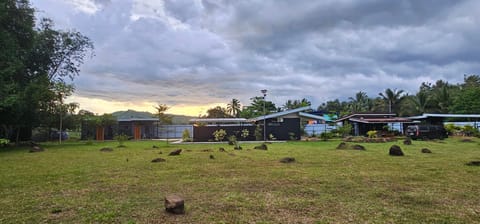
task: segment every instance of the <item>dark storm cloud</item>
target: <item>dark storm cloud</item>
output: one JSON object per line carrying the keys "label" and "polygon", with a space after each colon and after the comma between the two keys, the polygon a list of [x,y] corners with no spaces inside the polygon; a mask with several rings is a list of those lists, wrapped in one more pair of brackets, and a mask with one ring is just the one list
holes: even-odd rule
{"label": "dark storm cloud", "polygon": [[32,2],[61,26],[77,29],[92,39],[96,47],[96,57],[82,66],[82,76],[76,80],[77,93],[88,96],[121,101],[147,100],[154,101],[164,100],[181,104],[198,104],[224,102],[232,98],[238,98],[244,103],[249,102],[249,98],[260,94],[258,89],[268,89],[270,98],[280,105],[288,99],[309,98],[316,106],[326,100],[345,99],[359,91],[366,91],[369,96],[375,96],[386,88],[396,88],[414,92],[421,82],[442,79],[455,83],[460,82],[464,74],[478,73],[480,66],[480,47],[477,43],[480,38],[480,20],[477,14],[480,1],[415,0],[383,1],[378,0],[292,1],[264,0],[258,1],[200,0],[134,1],[66,1],[60,4],[36,0]]}

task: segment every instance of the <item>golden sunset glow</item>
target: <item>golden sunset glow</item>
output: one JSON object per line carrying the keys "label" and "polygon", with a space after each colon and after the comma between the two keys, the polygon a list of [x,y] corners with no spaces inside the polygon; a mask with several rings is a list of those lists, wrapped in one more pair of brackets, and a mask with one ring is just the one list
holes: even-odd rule
{"label": "golden sunset glow", "polygon": [[[134,110],[137,111],[145,111],[155,113],[155,107],[158,103],[145,101],[141,102],[131,102],[113,101],[109,101],[97,98],[92,98],[77,96],[75,95],[70,97],[66,101],[67,103],[74,102],[79,103],[81,109],[87,110],[97,114],[112,113],[118,111]],[[171,108],[166,112],[169,114],[182,115],[193,116],[197,117],[198,116],[205,115],[207,110],[216,106],[220,106],[224,107],[227,105],[224,103],[212,103],[214,104],[196,105],[166,105]]]}

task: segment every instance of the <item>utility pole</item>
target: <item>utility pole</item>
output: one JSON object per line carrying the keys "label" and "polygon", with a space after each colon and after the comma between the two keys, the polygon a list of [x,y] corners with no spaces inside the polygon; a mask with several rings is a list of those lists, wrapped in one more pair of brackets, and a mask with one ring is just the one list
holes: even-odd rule
{"label": "utility pole", "polygon": [[266,102],[265,98],[266,100],[267,91],[268,90],[264,89],[260,91],[263,95],[263,104],[264,120],[263,118],[264,124],[264,142],[266,142]]}

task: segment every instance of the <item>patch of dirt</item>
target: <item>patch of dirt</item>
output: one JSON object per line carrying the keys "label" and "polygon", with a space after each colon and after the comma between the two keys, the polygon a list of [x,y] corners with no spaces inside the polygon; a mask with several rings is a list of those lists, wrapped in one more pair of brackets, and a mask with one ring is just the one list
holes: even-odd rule
{"label": "patch of dirt", "polygon": [[101,148],[100,151],[103,152],[112,152],[113,150],[114,149],[107,147],[103,147],[105,148]]}

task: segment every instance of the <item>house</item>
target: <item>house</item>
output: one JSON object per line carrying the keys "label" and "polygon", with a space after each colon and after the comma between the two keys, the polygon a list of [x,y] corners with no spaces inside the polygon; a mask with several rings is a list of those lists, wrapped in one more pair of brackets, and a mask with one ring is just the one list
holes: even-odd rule
{"label": "house", "polygon": [[[227,132],[227,136],[234,135],[240,140],[268,140],[299,140],[302,134],[302,119],[316,120],[317,121],[326,119],[322,116],[307,113],[304,111],[310,111],[311,107],[303,107],[269,114],[249,119],[241,118],[205,118],[191,119],[190,122],[194,124],[193,131],[193,141],[209,141],[213,140],[213,133],[217,130],[222,129]],[[247,138],[241,138],[241,131],[247,129],[249,134]],[[264,133],[264,123],[267,126]]]}
{"label": "house", "polygon": [[379,131],[384,129],[385,125],[401,124],[397,127],[402,134],[404,129],[404,124],[412,123],[413,122],[411,118],[396,117],[396,115],[391,113],[357,113],[342,117],[335,122],[349,123],[353,126],[352,134],[356,136],[366,135],[368,131],[375,130]]}
{"label": "house", "polygon": [[266,139],[270,139],[272,137],[278,140],[299,140],[303,132],[302,127],[302,119],[306,119],[310,120],[326,122],[326,117],[308,113],[305,112],[313,110],[308,106],[307,107],[303,107],[284,111],[270,114],[263,116],[261,116],[254,118],[248,120],[252,122],[263,129],[264,124],[266,125],[265,134]]}

